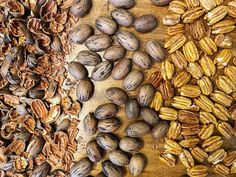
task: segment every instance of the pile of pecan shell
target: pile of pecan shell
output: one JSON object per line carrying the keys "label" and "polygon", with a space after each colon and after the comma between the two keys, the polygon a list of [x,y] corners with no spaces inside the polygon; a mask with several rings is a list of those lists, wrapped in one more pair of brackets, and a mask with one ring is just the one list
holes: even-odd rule
{"label": "pile of pecan shell", "polygon": [[76,142],[78,120],[74,119],[63,119],[72,115],[78,115],[82,105],[76,100],[71,98],[63,87],[68,73],[64,67],[65,63],[65,55],[69,53],[69,33],[74,23],[89,12],[92,2],[88,0],[63,0],[59,1],[51,0],[3,0],[0,3],[0,61],[1,65],[0,92],[0,112],[1,118],[0,143],[0,176],[22,177],[25,176],[63,176],[69,171],[74,163],[73,156],[77,149],[77,140]]}
{"label": "pile of pecan shell", "polygon": [[173,0],[168,7],[169,14],[163,18],[163,23],[168,26],[167,32],[169,36],[166,41],[164,47],[168,49],[169,57],[161,63],[161,75],[164,81],[160,83],[159,90],[156,94],[152,106],[159,114],[160,118],[171,122],[164,145],[165,150],[160,156],[160,160],[171,167],[175,166],[178,156],[182,163],[187,169],[187,174],[194,177],[199,176],[207,176],[209,171],[209,165],[217,175],[226,176],[232,173],[236,173],[236,150],[224,146],[224,140],[235,137],[235,131],[234,124],[236,117],[236,71],[235,60],[232,53],[232,39],[229,33],[235,30],[236,18],[236,1],[210,0],[188,0],[184,1],[178,0]]}

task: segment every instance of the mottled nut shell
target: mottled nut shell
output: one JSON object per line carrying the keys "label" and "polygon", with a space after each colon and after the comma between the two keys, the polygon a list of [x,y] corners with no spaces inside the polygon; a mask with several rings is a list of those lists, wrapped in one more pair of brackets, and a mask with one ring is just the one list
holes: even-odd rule
{"label": "mottled nut shell", "polygon": [[104,51],[106,49],[111,46],[112,42],[112,40],[110,36],[103,34],[97,34],[99,35],[94,35],[90,37],[86,40],[85,45],[89,50],[96,52]]}
{"label": "mottled nut shell", "polygon": [[142,83],[144,79],[144,75],[142,71],[140,71],[134,70],[130,72],[123,81],[123,85],[122,83],[123,88],[127,91],[132,91],[139,87],[141,83]]}
{"label": "mottled nut shell", "polygon": [[83,17],[88,14],[92,6],[92,0],[79,0],[81,1],[77,1],[76,0],[77,4],[71,6],[70,11],[74,17],[75,16],[76,18],[80,17]]}
{"label": "mottled nut shell", "polygon": [[115,9],[111,11],[111,15],[112,17],[119,26],[129,27],[133,24],[134,20],[135,19],[133,14],[130,12],[126,10],[122,9]]}
{"label": "mottled nut shell", "polygon": [[117,64],[114,67],[112,71],[111,75],[114,80],[121,80],[125,78],[131,70],[132,68],[132,64],[131,59],[126,58],[124,59],[119,60]]}
{"label": "mottled nut shell", "polygon": [[102,164],[102,170],[105,175],[109,177],[122,177],[123,175],[123,173],[122,168],[112,163],[111,161],[107,160],[105,161],[103,161]]}
{"label": "mottled nut shell", "polygon": [[134,98],[130,99],[125,105],[125,110],[126,116],[130,119],[135,119],[139,117],[140,111],[140,107],[137,100]]}
{"label": "mottled nut shell", "polygon": [[90,136],[94,135],[97,131],[97,120],[92,113],[88,113],[88,115],[84,118],[83,123],[83,129],[85,134],[89,136]]}
{"label": "mottled nut shell", "polygon": [[141,137],[149,133],[150,131],[150,127],[146,122],[142,121],[136,121],[138,122],[134,122],[129,125],[128,126],[125,131],[127,136],[134,137]]}
{"label": "mottled nut shell", "polygon": [[113,45],[115,46],[112,46],[107,49],[106,50],[103,55],[103,58],[110,61],[116,61],[123,58],[124,57],[126,52],[124,48],[123,47],[118,45]]}
{"label": "mottled nut shell", "polygon": [[118,109],[117,105],[116,105],[112,103],[106,103],[108,104],[103,104],[99,106],[95,109],[94,116],[98,119],[105,119],[110,118],[115,116],[118,111]]}
{"label": "mottled nut shell", "polygon": [[169,125],[167,121],[160,121],[151,131],[152,137],[158,140],[159,139],[160,139],[166,136],[166,132],[167,133],[169,129]]}
{"label": "mottled nut shell", "polygon": [[87,40],[93,33],[93,29],[90,25],[86,24],[82,24],[80,25],[74,29],[72,30],[74,31],[70,32],[69,36],[73,43],[80,44],[81,44]]}
{"label": "mottled nut shell", "polygon": [[121,105],[125,104],[128,100],[128,96],[126,92],[122,89],[117,87],[110,87],[112,88],[108,88],[106,91],[106,95],[107,99],[114,103],[114,104]]}
{"label": "mottled nut shell", "polygon": [[149,57],[145,52],[137,51],[133,53],[132,60],[135,64],[136,65],[140,68],[143,69],[149,69],[152,65],[152,61]]}
{"label": "mottled nut shell", "polygon": [[135,5],[135,0],[109,0],[109,1],[114,7],[119,8],[129,9]]}
{"label": "mottled nut shell", "polygon": [[92,51],[87,50],[83,50],[79,52],[76,57],[77,61],[83,65],[88,66],[95,66],[101,62],[102,60],[99,54],[96,53]]}
{"label": "mottled nut shell", "polygon": [[105,150],[109,151],[113,151],[113,150],[117,149],[119,141],[118,142],[118,138],[115,134],[109,133],[99,133],[96,138],[96,140],[99,146]]}
{"label": "mottled nut shell", "polygon": [[129,168],[130,173],[134,176],[138,176],[139,174],[143,172],[143,171],[147,165],[147,159],[143,154],[139,153],[140,154],[136,154],[130,159]]}
{"label": "mottled nut shell", "polygon": [[140,45],[140,43],[136,36],[130,32],[122,30],[121,30],[117,32],[116,33],[117,41],[127,50],[131,51],[135,51],[138,50],[138,49]]}
{"label": "mottled nut shell", "polygon": [[151,0],[153,4],[154,4],[158,6],[164,6],[168,5],[171,1],[172,0]]}
{"label": "mottled nut shell", "polygon": [[117,24],[109,17],[105,16],[101,16],[97,18],[95,22],[95,26],[96,26],[98,30],[106,34],[110,35],[114,34],[117,30]]}
{"label": "mottled nut shell", "polygon": [[119,119],[117,118],[109,118],[107,119],[99,120],[98,123],[98,130],[101,132],[108,133],[115,132],[121,125],[121,123]]}
{"label": "mottled nut shell", "polygon": [[77,88],[76,92],[77,98],[80,102],[84,102],[89,100],[92,96],[94,92],[94,85],[92,81],[88,80],[81,80],[78,85]]}
{"label": "mottled nut shell", "polygon": [[88,157],[92,162],[97,163],[95,162],[99,162],[101,161],[103,157],[103,153],[101,148],[98,145],[95,140],[91,140],[93,141],[88,142],[86,146],[86,152]]}
{"label": "mottled nut shell", "polygon": [[113,66],[112,62],[106,61],[104,61],[100,63],[94,67],[92,71],[91,78],[96,81],[102,81],[108,78],[110,75],[112,71]]}
{"label": "mottled nut shell", "polygon": [[137,98],[138,101],[140,106],[142,107],[146,107],[150,105],[153,99],[154,95],[154,93],[155,91],[153,86],[149,84],[144,84],[146,85],[143,85],[140,89],[138,93]]}
{"label": "mottled nut shell", "polygon": [[152,126],[156,126],[157,125],[159,121],[159,117],[156,111],[150,108],[142,108],[140,114],[143,120],[148,123],[148,124]]}
{"label": "mottled nut shell", "polygon": [[163,48],[160,43],[154,40],[149,41],[146,45],[146,48],[145,48],[148,55],[150,55],[152,59],[158,62],[159,62],[163,61],[165,57],[165,53]]}
{"label": "mottled nut shell", "polygon": [[[88,175],[89,173],[92,169],[93,164],[92,163],[88,158],[83,158],[81,159],[71,167],[70,173],[71,177],[82,177]],[[40,175],[39,176],[43,175],[41,174],[39,174],[37,175],[36,176]]]}
{"label": "mottled nut shell", "polygon": [[130,153],[135,153],[139,151],[143,146],[143,144],[141,140],[142,139],[129,137],[125,137],[121,139],[119,143],[119,148],[124,151]]}
{"label": "mottled nut shell", "polygon": [[73,61],[69,63],[68,66],[68,71],[74,78],[78,80],[85,79],[87,77],[88,73],[87,69],[81,64],[77,62]]}
{"label": "mottled nut shell", "polygon": [[151,14],[146,14],[148,15],[139,16],[141,17],[136,18],[134,22],[134,26],[135,30],[142,33],[146,33],[151,31],[154,30],[157,25],[157,21],[156,17]]}
{"label": "mottled nut shell", "polygon": [[109,153],[109,160],[114,164],[120,166],[124,166],[129,164],[129,159],[128,154],[121,150],[116,150]]}

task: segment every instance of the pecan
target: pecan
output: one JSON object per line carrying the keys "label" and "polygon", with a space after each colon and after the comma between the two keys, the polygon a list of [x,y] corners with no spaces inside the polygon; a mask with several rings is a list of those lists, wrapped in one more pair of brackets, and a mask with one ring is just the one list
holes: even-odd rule
{"label": "pecan", "polygon": [[200,79],[203,75],[204,74],[202,69],[200,65],[199,64],[195,62],[192,62],[188,64],[187,71],[191,74],[193,78],[198,79]]}
{"label": "pecan", "polygon": [[160,118],[164,120],[169,120],[173,121],[177,119],[178,117],[177,118],[178,112],[174,109],[166,107],[162,107],[160,110],[159,115]]}
{"label": "pecan", "polygon": [[183,52],[188,62],[193,62],[198,60],[199,58],[199,53],[197,48],[193,41],[190,41],[186,43],[185,44],[183,47]]}
{"label": "pecan", "polygon": [[173,99],[172,106],[178,109],[189,109],[191,107],[192,103],[191,99],[181,96],[175,96]]}
{"label": "pecan", "polygon": [[42,119],[42,120],[46,120],[48,113],[48,111],[46,107],[42,101],[38,99],[36,99],[32,101],[31,104],[31,108],[33,112],[36,117]]}
{"label": "pecan", "polygon": [[185,167],[189,169],[190,168],[194,166],[194,160],[190,152],[189,151],[184,149],[180,155],[179,156],[180,160]]}
{"label": "pecan", "polygon": [[195,8],[191,8],[185,12],[182,16],[183,22],[186,23],[191,23],[201,17],[204,13],[203,9],[200,7],[193,7]]}
{"label": "pecan", "polygon": [[208,158],[208,154],[202,149],[199,147],[195,147],[191,149],[191,153],[194,158],[200,162],[202,162],[206,159]]}
{"label": "pecan", "polygon": [[233,98],[230,96],[225,94],[224,92],[220,91],[216,91],[212,93],[211,92],[210,96],[212,100],[224,106],[229,107],[230,107],[233,101]]}
{"label": "pecan", "polygon": [[223,19],[227,14],[227,6],[219,5],[221,6],[218,6],[210,11],[204,16],[204,20],[207,20],[208,21],[207,25],[211,26]]}
{"label": "pecan", "polygon": [[233,165],[236,161],[236,151],[229,151],[224,159],[223,163],[227,166],[229,166]]}
{"label": "pecan", "polygon": [[218,174],[224,176],[230,175],[229,174],[230,171],[229,168],[222,164],[217,164],[213,166],[213,171]]}
{"label": "pecan", "polygon": [[214,132],[214,124],[210,124],[206,125],[203,125],[199,133],[198,134],[199,137],[204,140],[210,137],[211,137]]}
{"label": "pecan", "polygon": [[226,76],[222,75],[219,75],[216,79],[215,81],[216,85],[218,88],[220,90],[226,93],[227,94],[229,94],[235,91],[236,89],[236,83],[234,83],[231,79]]}
{"label": "pecan", "polygon": [[175,139],[173,140],[178,139],[179,135],[180,137],[181,129],[181,124],[177,121],[172,121],[170,124],[169,131],[168,129],[167,137],[170,139]]}
{"label": "pecan", "polygon": [[179,24],[178,24],[171,26],[167,28],[167,34],[170,36],[175,35],[180,33],[184,33],[185,31],[185,25],[181,23]]}
{"label": "pecan", "polygon": [[166,60],[162,62],[161,65],[161,73],[162,77],[164,80],[168,80],[169,78],[169,80],[173,78],[175,70],[175,68],[173,64],[167,60]]}
{"label": "pecan", "polygon": [[180,69],[186,68],[188,63],[185,57],[181,51],[177,50],[176,52],[171,54],[171,58],[173,63],[174,63],[174,65]]}
{"label": "pecan", "polygon": [[156,92],[154,97],[150,105],[150,107],[156,110],[157,111],[161,110],[160,109],[163,105],[163,97],[161,93],[160,92]]}
{"label": "pecan", "polygon": [[204,76],[199,80],[198,79],[197,83],[199,87],[201,90],[202,94],[207,95],[211,94],[213,91],[213,84],[211,80],[208,78],[210,77]]}
{"label": "pecan", "polygon": [[178,74],[177,72],[173,80],[173,82],[174,86],[178,88],[179,87],[181,87],[187,84],[190,80],[191,79],[191,75],[187,72],[183,70],[184,71],[180,71]]}
{"label": "pecan", "polygon": [[160,86],[160,91],[162,94],[162,96],[164,100],[168,100],[172,98],[173,98],[175,91],[175,90],[171,82],[169,81],[165,81],[161,83]]}
{"label": "pecan", "polygon": [[224,74],[234,82],[236,82],[236,76],[235,78],[236,74],[236,66],[230,65],[228,66],[224,69]]}
{"label": "pecan", "polygon": [[235,21],[231,20],[225,20],[221,21],[217,23],[212,26],[212,34],[223,34],[228,33],[232,31],[236,28],[235,25]]}
{"label": "pecan", "polygon": [[194,99],[195,104],[199,106],[202,110],[209,112],[212,112],[214,105],[212,101],[207,97],[204,95],[200,95],[199,97]]}
{"label": "pecan", "polygon": [[168,49],[169,53],[173,53],[174,52],[183,46],[187,40],[186,36],[184,34],[180,33],[181,34],[178,34],[172,37],[168,40],[166,42],[164,46],[164,47]]}
{"label": "pecan", "polygon": [[212,152],[216,150],[217,150],[222,146],[223,142],[222,138],[219,136],[213,136],[205,140],[202,144],[203,149],[207,152]]}
{"label": "pecan", "polygon": [[152,73],[150,77],[147,79],[147,83],[151,84],[153,87],[157,89],[160,84],[160,83],[162,79],[161,74],[161,72],[157,71],[153,73]]}
{"label": "pecan", "polygon": [[171,154],[167,152],[164,152],[160,154],[159,159],[162,163],[164,163],[169,166],[172,167],[174,167],[176,165],[176,161],[175,157]]}
{"label": "pecan", "polygon": [[221,149],[218,150],[210,154],[207,160],[209,160],[207,161],[215,165],[216,164],[217,164],[221,162],[225,159],[227,154],[226,154],[225,150],[221,148]]}
{"label": "pecan", "polygon": [[165,147],[167,152],[172,153],[170,154],[178,155],[182,152],[182,148],[176,141],[168,139],[165,139],[164,147]]}
{"label": "pecan", "polygon": [[226,121],[230,118],[230,113],[228,109],[221,105],[217,103],[214,105],[213,111],[212,111],[213,113],[219,120]]}
{"label": "pecan", "polygon": [[178,0],[176,0],[172,1],[169,5],[169,6],[168,10],[173,13],[179,14],[183,14],[185,11],[187,7],[186,3]]}
{"label": "pecan", "polygon": [[187,170],[188,175],[195,177],[196,176],[207,176],[207,168],[208,170],[207,166],[203,165],[197,165]]}
{"label": "pecan", "polygon": [[200,141],[200,139],[198,138],[187,138],[189,139],[185,139],[179,142],[179,143],[182,147],[189,148],[196,146]]}
{"label": "pecan", "polygon": [[189,24],[189,30],[190,34],[194,39],[199,40],[203,38],[205,35],[206,37],[206,29],[202,20],[197,20],[193,22],[194,23]]}
{"label": "pecan", "polygon": [[217,47],[214,41],[209,37],[206,37],[202,38],[199,42],[200,48],[208,55],[213,55],[216,51],[217,53]]}
{"label": "pecan", "polygon": [[229,2],[228,5],[228,15],[234,18],[236,18],[236,1],[234,0],[233,0]]}
{"label": "pecan", "polygon": [[232,136],[235,136],[235,131],[233,127],[227,122],[221,122],[217,125],[217,129],[222,135],[228,139],[232,138]]}

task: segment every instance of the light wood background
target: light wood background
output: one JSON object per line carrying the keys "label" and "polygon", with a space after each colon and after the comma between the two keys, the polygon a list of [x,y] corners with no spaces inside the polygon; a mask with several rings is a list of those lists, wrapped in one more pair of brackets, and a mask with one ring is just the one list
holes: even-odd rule
{"label": "light wood background", "polygon": [[[144,172],[139,177],[179,177],[186,174],[186,170],[179,161],[178,166],[171,168],[163,164],[159,161],[158,156],[163,149],[163,140],[159,141],[153,140],[151,136],[147,135],[148,136],[143,137],[145,145],[141,152],[147,156],[148,160],[148,165]],[[140,50],[143,50],[143,46],[145,46],[146,42],[152,39],[154,39],[162,43],[163,43],[166,37],[166,27],[161,24],[161,18],[167,14],[167,7],[158,7],[153,5],[150,0],[137,0],[136,6],[129,11],[134,13],[136,17],[146,14],[154,14],[159,20],[159,24],[157,28],[153,31],[151,33],[143,34],[137,32],[132,28],[127,29],[131,31],[140,39],[142,45]],[[105,97],[105,90],[110,87],[115,86],[121,87],[122,81],[113,81],[110,77],[106,80],[101,82],[95,82],[95,93],[92,99],[85,103],[84,103],[82,111],[80,114],[79,118],[81,122],[88,112],[93,112],[98,105],[109,102]],[[93,0],[93,7],[90,13],[85,17],[79,20],[78,24],[86,23],[94,26],[95,20],[98,16],[105,15],[110,15],[109,11],[113,8],[110,4],[109,6],[107,0]],[[78,156],[75,157],[79,159],[85,154],[84,148],[87,141],[95,137],[84,137],[81,125],[80,127],[78,151]],[[122,123],[122,127],[116,132],[120,138],[124,136],[124,131],[126,127],[130,122],[126,117],[124,113],[124,108],[120,108],[120,110],[117,116],[121,119]],[[83,49],[87,49],[82,45],[76,45],[68,58],[69,60],[73,60],[78,52]],[[146,79],[150,73],[159,69],[159,64],[155,64],[151,70],[145,71]],[[97,175],[101,170],[101,165],[97,164],[94,168],[91,175]],[[236,140],[232,140],[225,143],[227,147],[232,147],[236,148]],[[236,34],[235,32],[231,34],[234,40],[234,49],[236,45]],[[125,176],[131,177],[130,173],[127,171]],[[129,96],[135,96],[135,92],[131,92]],[[128,52],[126,57],[130,57],[132,53]],[[211,174],[208,176],[216,176],[218,175]],[[236,57],[236,50],[234,50],[234,54]],[[88,68],[90,72],[92,68]],[[99,33],[97,30],[95,33]],[[83,153],[81,156],[81,152]]]}

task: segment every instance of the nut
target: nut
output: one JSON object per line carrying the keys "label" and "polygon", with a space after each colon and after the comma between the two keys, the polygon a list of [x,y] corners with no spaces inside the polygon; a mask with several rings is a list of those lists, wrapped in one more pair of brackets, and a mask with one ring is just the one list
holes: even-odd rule
{"label": "nut", "polygon": [[189,24],[189,30],[190,34],[193,38],[197,40],[201,40],[202,38],[206,36],[206,29],[202,20],[197,20],[193,22],[194,23]]}
{"label": "nut", "polygon": [[199,87],[194,85],[190,85],[188,84],[184,86],[179,89],[179,92],[181,96],[183,96],[191,98],[195,98],[201,95],[201,91]]}
{"label": "nut", "polygon": [[217,121],[214,115],[208,112],[202,111],[200,111],[200,122],[203,124],[207,124],[212,123],[216,125],[217,123]]}
{"label": "nut", "polygon": [[233,101],[233,98],[230,96],[225,94],[224,92],[220,91],[216,91],[212,93],[211,94],[210,96],[212,100],[224,106],[229,107],[230,107]]}
{"label": "nut", "polygon": [[146,84],[142,86],[141,87],[137,95],[137,99],[140,106],[142,107],[146,107],[150,105],[153,99],[154,95],[154,88],[153,86],[149,84]]}
{"label": "nut", "polygon": [[121,139],[119,143],[119,148],[124,151],[130,153],[135,153],[139,151],[142,147],[143,146],[141,140],[138,138],[125,137]]}
{"label": "nut", "polygon": [[112,40],[108,35],[102,34],[97,34],[99,35],[94,35],[88,38],[85,43],[86,47],[90,50],[96,52],[104,51],[106,49],[111,46],[112,42]]}
{"label": "nut", "polygon": [[163,105],[163,98],[161,93],[160,92],[156,92],[151,104],[150,105],[151,108],[155,109],[155,111],[159,111],[160,109]]}
{"label": "nut", "polygon": [[220,149],[210,154],[207,160],[209,161],[207,162],[214,164],[214,165],[219,163],[223,161],[225,158],[227,154],[224,149]]}
{"label": "nut", "polygon": [[125,55],[126,51],[125,50],[122,46],[116,45],[114,45],[106,49],[103,55],[103,57],[104,59],[110,61],[114,61],[112,62],[119,60],[119,59],[123,59]]}
{"label": "nut", "polygon": [[119,119],[117,118],[109,118],[107,119],[103,119],[98,121],[98,130],[101,132],[107,133],[114,132],[121,126],[121,123]]}
{"label": "nut", "polygon": [[134,70],[132,71],[127,75],[123,81],[123,85],[122,83],[123,88],[127,91],[132,91],[136,89],[140,86],[144,79],[144,75],[142,71]]}
{"label": "nut", "polygon": [[221,69],[222,68],[226,67],[231,60],[232,59],[232,55],[231,50],[227,49],[224,49],[218,53],[214,60],[214,61],[217,65],[217,67]]}
{"label": "nut", "polygon": [[181,109],[189,109],[191,107],[192,103],[191,99],[181,96],[175,96],[173,99],[172,105],[174,108]]}
{"label": "nut", "polygon": [[213,112],[212,110],[213,113],[219,120],[226,121],[230,118],[230,113],[228,109],[221,105],[217,103],[216,103],[213,108]]}
{"label": "nut", "polygon": [[134,15],[130,12],[124,9],[118,8],[115,9],[111,11],[111,15],[112,17],[119,26],[129,27],[133,24],[134,20]]}
{"label": "nut", "polygon": [[131,59],[123,58],[125,59],[120,59],[116,65],[114,67],[112,71],[111,75],[114,80],[121,80],[125,78],[130,72],[132,67],[132,63]]}
{"label": "nut", "polygon": [[113,6],[117,8],[121,8],[128,9],[134,6],[135,4],[135,0],[109,0],[109,1],[112,5]]}
{"label": "nut", "polygon": [[195,124],[183,123],[181,127],[181,135],[185,136],[185,137],[189,136],[193,136],[198,134],[200,130],[200,128],[199,124]]}
{"label": "nut", "polygon": [[167,79],[171,80],[172,79],[174,75],[175,69],[174,65],[167,60],[166,60],[162,62],[161,65],[161,74],[164,80],[169,80]]}
{"label": "nut", "polygon": [[178,0],[176,0],[172,1],[169,5],[169,6],[168,10],[173,13],[179,14],[183,14],[187,8],[187,5],[185,4],[186,3]]}
{"label": "nut", "polygon": [[207,168],[208,170],[207,166],[203,165],[195,165],[195,166],[187,170],[188,175],[192,176],[190,177],[194,177],[203,176],[201,177],[207,176]]}
{"label": "nut", "polygon": [[210,11],[204,16],[204,20],[207,20],[208,21],[207,25],[211,26],[223,19],[227,14],[227,6],[219,5],[221,6],[218,6]]}
{"label": "nut", "polygon": [[137,176],[144,171],[144,170],[147,165],[146,157],[143,154],[139,153],[131,157],[129,165],[129,169],[130,173],[134,176]]}
{"label": "nut", "polygon": [[203,8],[207,11],[209,11],[216,7],[216,6],[221,4],[222,2],[221,3],[219,2],[223,0],[209,0],[211,1],[207,0],[200,0],[200,3]]}
{"label": "nut", "polygon": [[152,61],[148,55],[145,52],[137,51],[133,53],[132,60],[136,66],[137,65],[140,68],[146,70],[144,69],[149,69],[152,65]]}
{"label": "nut", "polygon": [[225,20],[221,21],[217,23],[212,26],[212,34],[225,34],[231,32],[235,29],[235,21],[231,20]]}
{"label": "nut", "polygon": [[188,63],[185,57],[181,51],[177,50],[176,52],[171,54],[171,57],[172,61],[177,68],[181,69],[186,68]]}
{"label": "nut", "polygon": [[236,118],[236,104],[233,104],[229,109],[229,110],[231,114],[231,117],[234,121]]}
{"label": "nut", "polygon": [[181,20],[181,15],[177,14],[170,14],[166,15],[165,17],[163,17],[162,21],[164,25],[171,26],[179,24]]}
{"label": "nut", "polygon": [[93,140],[89,142],[88,142],[86,146],[86,151],[87,155],[90,160],[90,161],[95,162],[93,163],[99,162],[101,161],[103,157],[102,150],[96,142],[97,141]]}
{"label": "nut", "polygon": [[160,154],[159,159],[161,162],[171,167],[175,167],[176,163],[176,158],[171,154],[167,152],[164,152]]}
{"label": "nut", "polygon": [[229,174],[229,170],[230,172],[229,168],[222,164],[217,164],[213,166],[213,171],[217,174],[224,176],[230,175]]}
{"label": "nut", "polygon": [[173,53],[174,52],[183,46],[187,40],[186,36],[184,34],[180,33],[181,34],[178,34],[172,37],[168,40],[166,42],[164,46],[166,48],[167,48],[169,53]]}
{"label": "nut", "polygon": [[170,36],[178,34],[183,33],[185,32],[185,28],[184,24],[180,23],[182,24],[178,24],[168,27],[167,30],[167,34]]}
{"label": "nut", "polygon": [[184,71],[181,71],[177,73],[176,74],[173,80],[173,82],[174,86],[178,88],[179,87],[181,87],[185,85],[190,81],[191,77],[191,75],[187,72],[183,70]]}
{"label": "nut", "polygon": [[111,161],[107,160],[105,161],[104,161],[101,163],[102,167],[102,169],[103,173],[107,176],[113,176],[122,177],[123,175],[123,173],[122,168],[112,163]]}
{"label": "nut", "polygon": [[136,36],[135,36],[131,33],[127,31],[121,30],[117,32],[116,33],[117,41],[127,50],[131,51],[135,51],[139,48],[140,44],[139,41]]}
{"label": "nut", "polygon": [[197,48],[193,41],[190,41],[186,43],[185,44],[183,47],[183,52],[185,57],[188,62],[194,62],[198,60],[199,58],[199,53]]}
{"label": "nut", "polygon": [[182,153],[179,155],[180,160],[185,167],[189,169],[190,168],[194,166],[194,160],[191,154],[188,150],[183,149]]}
{"label": "nut", "polygon": [[111,35],[115,33],[116,32],[118,27],[117,26],[117,25],[113,20],[112,18],[105,16],[99,16],[95,21],[95,25],[97,29],[103,33],[108,34],[106,35]]}
{"label": "nut", "polygon": [[161,44],[158,42],[154,40],[151,40],[147,42],[145,49],[147,54],[154,60],[158,62],[160,62],[164,60],[165,56],[165,52]]}
{"label": "nut", "polygon": [[183,147],[187,148],[191,148],[197,145],[200,141],[200,139],[198,138],[187,138],[189,139],[185,139],[179,142],[179,144]]}
{"label": "nut", "polygon": [[199,115],[198,113],[186,110],[180,110],[178,113],[178,120],[183,123],[190,124],[198,124],[199,122]]}
{"label": "nut", "polygon": [[235,11],[236,5],[236,1],[234,0],[233,0],[229,2],[228,5],[228,15],[234,18],[236,18],[236,9]]}
{"label": "nut", "polygon": [[180,155],[182,151],[182,148],[176,141],[172,140],[166,138],[165,140],[164,147],[165,147],[167,152],[168,152],[175,155]]}
{"label": "nut", "polygon": [[134,24],[133,24],[136,31],[143,33],[146,33],[151,31],[155,29],[157,25],[157,20],[155,16],[151,14],[148,14],[141,16],[135,19]]}
{"label": "nut", "polygon": [[122,89],[117,87],[111,87],[106,90],[106,95],[107,99],[111,101],[112,102],[117,105],[121,105],[125,104],[128,100],[128,96],[126,92]]}
{"label": "nut", "polygon": [[91,78],[95,81],[102,81],[108,78],[110,75],[112,71],[113,66],[112,62],[108,61],[102,61],[102,62],[95,66],[92,71]]}
{"label": "nut", "polygon": [[161,83],[160,86],[160,90],[162,94],[163,99],[166,100],[172,99],[174,95],[175,91],[175,90],[171,82],[169,81],[165,81]]}
{"label": "nut", "polygon": [[78,85],[76,90],[76,94],[77,98],[80,102],[85,102],[89,100],[92,96],[94,92],[94,86],[93,82],[92,82],[89,80],[81,80]]}
{"label": "nut", "polygon": [[202,162],[206,159],[208,158],[208,154],[202,149],[199,147],[195,147],[191,149],[191,153],[194,158],[200,162]]}
{"label": "nut", "polygon": [[109,151],[115,151],[113,150],[117,149],[118,145],[118,137],[115,135],[111,133],[99,133],[96,138],[96,141],[99,146],[103,149]]}
{"label": "nut", "polygon": [[235,131],[233,127],[227,122],[221,122],[217,125],[217,129],[222,135],[228,139],[231,139],[234,135],[235,137]]}
{"label": "nut", "polygon": [[206,37],[202,38],[199,42],[200,48],[208,55],[213,55],[216,51],[217,53],[217,47],[214,41],[209,37]]}
{"label": "nut", "polygon": [[162,107],[160,110],[159,115],[160,118],[164,120],[166,120],[173,121],[178,119],[178,112],[174,109],[166,107]]}
{"label": "nut", "polygon": [[210,137],[211,137],[214,132],[214,124],[206,124],[208,125],[203,125],[199,133],[198,134],[199,137],[204,140]]}
{"label": "nut", "polygon": [[199,0],[185,0],[186,3],[189,10],[190,9],[196,7],[198,7],[200,4]]}
{"label": "nut", "polygon": [[188,64],[187,71],[191,74],[193,78],[198,79],[200,79],[203,75],[204,74],[202,69],[200,65],[199,64],[195,62],[192,62]]}
{"label": "nut", "polygon": [[180,137],[181,129],[181,124],[177,121],[172,121],[170,124],[170,125],[167,135],[168,138],[171,139],[175,140],[178,139],[179,135]]}
{"label": "nut", "polygon": [[133,98],[134,99],[130,99],[125,105],[125,110],[126,116],[130,119],[135,119],[139,117],[140,111],[140,107],[137,100]]}
{"label": "nut", "polygon": [[150,127],[146,122],[142,121],[136,121],[138,122],[134,122],[129,125],[128,126],[125,131],[127,136],[132,137],[141,137],[149,133],[150,131]]}
{"label": "nut", "polygon": [[157,140],[161,139],[161,138],[165,137],[166,133],[168,132],[169,126],[168,122],[166,121],[161,121],[152,129],[151,133],[153,138]]}
{"label": "nut", "polygon": [[81,64],[87,66],[95,66],[101,62],[101,58],[100,55],[99,55],[95,52],[94,52],[87,50],[83,50],[79,52],[76,57],[77,61]]}
{"label": "nut", "polygon": [[223,48],[231,48],[233,44],[232,41],[232,39],[229,35],[225,34],[227,35],[221,34],[219,36],[218,34],[215,38],[215,42],[218,47]]}
{"label": "nut", "polygon": [[197,83],[199,87],[201,90],[202,94],[207,95],[211,94],[213,91],[213,84],[211,80],[208,78],[210,77],[204,76],[199,80],[198,79]]}
{"label": "nut", "polygon": [[211,58],[207,56],[203,56],[200,60],[199,62],[202,69],[205,75],[209,77],[214,75],[216,72],[216,68],[214,64],[213,60],[211,60]]}
{"label": "nut", "polygon": [[236,85],[231,79],[226,76],[221,75],[217,77],[215,81],[218,88],[220,90],[226,93],[227,94],[229,94],[236,90]]}
{"label": "nut", "polygon": [[184,23],[191,23],[201,17],[204,13],[203,9],[200,7],[193,7],[195,8],[191,8],[186,11],[185,12],[182,16],[182,19]]}
{"label": "nut", "polygon": [[224,164],[227,166],[229,166],[233,165],[236,161],[236,151],[231,151],[227,152],[227,154],[224,160]]}
{"label": "nut", "polygon": [[234,82],[236,82],[236,76],[235,78],[236,74],[236,66],[230,65],[232,66],[227,66],[224,70],[224,74]]}
{"label": "nut", "polygon": [[212,152],[217,150],[222,146],[223,142],[222,138],[219,136],[213,136],[205,140],[202,144],[202,148],[207,152]]}
{"label": "nut", "polygon": [[118,111],[118,107],[115,104],[111,103],[105,103],[107,104],[103,104],[99,106],[95,109],[94,116],[98,119],[105,119],[114,117]]}
{"label": "nut", "polygon": [[159,117],[156,111],[148,107],[144,108],[142,108],[140,114],[142,119],[147,123],[152,126],[156,126],[159,122]]}
{"label": "nut", "polygon": [[91,161],[87,158],[83,158],[80,160],[71,167],[70,175],[73,176],[80,176],[78,175],[85,176],[89,174],[89,173],[92,169],[92,165],[93,165]]}
{"label": "nut", "polygon": [[212,101],[207,97],[204,95],[200,95],[199,97],[194,99],[195,104],[201,108],[203,110],[208,112],[212,112],[214,105]]}
{"label": "nut", "polygon": [[156,90],[160,84],[161,80],[162,80],[161,73],[162,72],[157,71],[153,73],[152,73],[148,79],[147,78],[147,83],[151,84]]}
{"label": "nut", "polygon": [[124,152],[120,150],[116,150],[109,153],[109,160],[114,164],[120,166],[124,166],[129,164],[129,160],[128,155]]}

